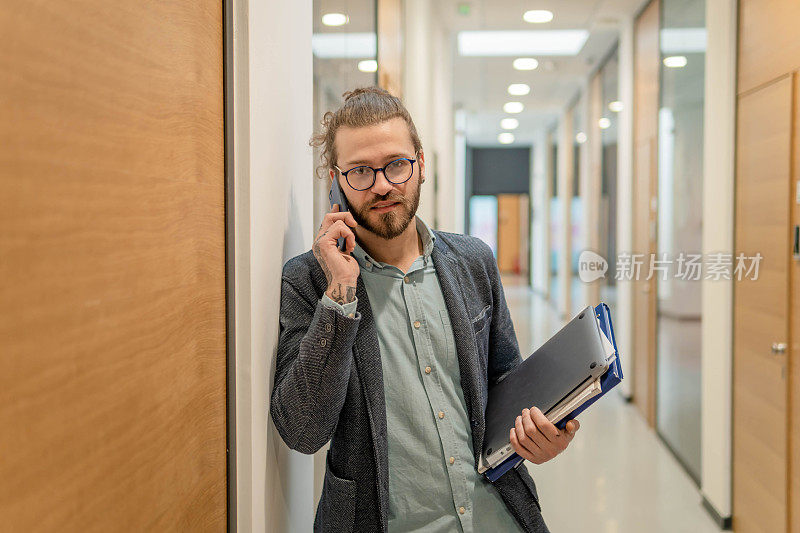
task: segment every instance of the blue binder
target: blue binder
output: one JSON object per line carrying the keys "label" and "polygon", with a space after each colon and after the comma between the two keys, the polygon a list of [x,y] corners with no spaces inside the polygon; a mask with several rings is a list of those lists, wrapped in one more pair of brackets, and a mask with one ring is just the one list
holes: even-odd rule
{"label": "blue binder", "polygon": [[[610,340],[614,348],[616,357],[604,375],[600,377],[601,393],[589,399],[563,418],[555,426],[560,429],[565,429],[566,423],[575,418],[582,412],[610,390],[620,383],[623,378],[621,363],[612,325],[609,307],[602,302],[594,308],[598,319],[600,328]],[[525,460],[515,452],[497,466],[483,473],[490,482],[494,482],[511,469],[520,465]]]}

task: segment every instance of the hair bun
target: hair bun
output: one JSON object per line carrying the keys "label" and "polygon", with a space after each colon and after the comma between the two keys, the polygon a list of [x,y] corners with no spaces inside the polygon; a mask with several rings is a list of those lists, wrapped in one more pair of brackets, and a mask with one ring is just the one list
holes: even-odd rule
{"label": "hair bun", "polygon": [[376,86],[370,86],[366,87],[360,87],[347,92],[343,93],[344,101],[346,102],[353,98],[363,94],[375,94],[385,96],[391,96],[391,94],[386,90]]}

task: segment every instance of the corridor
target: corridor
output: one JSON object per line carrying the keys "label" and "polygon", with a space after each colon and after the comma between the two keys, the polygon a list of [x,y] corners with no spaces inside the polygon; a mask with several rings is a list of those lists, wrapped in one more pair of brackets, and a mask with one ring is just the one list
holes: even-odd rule
{"label": "corridor", "polygon": [[[702,507],[700,495],[693,481],[655,433],[651,430],[632,404],[627,403],[617,389],[579,417],[581,428],[575,439],[561,456],[543,465],[524,462],[536,483],[545,519],[550,529],[555,532],[572,532],[595,531],[599,533],[711,533],[721,531]],[[523,357],[527,356],[560,328],[560,321],[553,306],[529,288],[521,276],[507,275],[503,277],[505,292]],[[620,347],[621,358],[626,356],[624,349]]]}

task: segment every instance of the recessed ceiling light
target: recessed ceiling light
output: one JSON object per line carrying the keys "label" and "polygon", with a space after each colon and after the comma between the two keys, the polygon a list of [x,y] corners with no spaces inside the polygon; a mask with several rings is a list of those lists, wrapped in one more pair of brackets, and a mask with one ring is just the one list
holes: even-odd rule
{"label": "recessed ceiling light", "polygon": [[609,110],[613,112],[617,113],[622,111],[624,107],[623,103],[620,101],[613,101],[608,104],[608,106]]}
{"label": "recessed ceiling light", "polygon": [[545,23],[549,22],[553,20],[553,12],[546,10],[530,10],[525,12],[523,16],[523,20],[530,23]]}
{"label": "recessed ceiling light", "polygon": [[312,47],[313,55],[319,58],[372,58],[376,57],[376,33],[317,33],[312,35]]}
{"label": "recessed ceiling light", "polygon": [[575,138],[578,143],[581,144],[585,143],[587,140],[587,134],[581,131],[577,133]]}
{"label": "recessed ceiling light", "polygon": [[670,56],[664,58],[663,63],[666,67],[673,68],[680,68],[686,66],[687,62],[687,58],[684,56]]}
{"label": "recessed ceiling light", "polygon": [[517,83],[519,84],[513,84],[509,85],[507,90],[509,94],[517,96],[526,95],[530,93],[530,86],[526,84]]}
{"label": "recessed ceiling light", "polygon": [[366,72],[371,73],[377,71],[377,60],[363,60],[358,62],[358,70],[362,72]]}
{"label": "recessed ceiling light", "polygon": [[519,125],[519,123],[517,119],[513,118],[505,118],[503,119],[502,119],[500,124],[502,129],[508,129],[506,130],[516,129]]}
{"label": "recessed ceiling light", "polygon": [[513,61],[513,67],[514,69],[523,71],[534,70],[538,67],[539,63],[537,59],[526,57],[518,58]]}
{"label": "recessed ceiling light", "polygon": [[498,135],[498,142],[502,144],[509,144],[514,142],[515,138],[513,134],[508,132],[503,132]]}
{"label": "recessed ceiling light", "polygon": [[588,30],[576,29],[569,30],[535,30],[513,31],[462,31],[458,33],[458,46],[459,54],[463,56],[493,57],[500,56],[541,56],[545,55],[566,56],[573,56],[578,54],[584,46],[589,34]]}
{"label": "recessed ceiling light", "polygon": [[327,13],[322,16],[322,21],[323,25],[330,26],[341,26],[346,24],[349,22],[349,18],[347,15],[340,13]]}
{"label": "recessed ceiling light", "polygon": [[610,119],[606,117],[602,117],[598,120],[598,124],[601,129],[606,129],[610,127],[611,123]]}
{"label": "recessed ceiling light", "polygon": [[522,102],[508,102],[503,106],[503,110],[507,113],[515,114],[524,111],[524,106]]}

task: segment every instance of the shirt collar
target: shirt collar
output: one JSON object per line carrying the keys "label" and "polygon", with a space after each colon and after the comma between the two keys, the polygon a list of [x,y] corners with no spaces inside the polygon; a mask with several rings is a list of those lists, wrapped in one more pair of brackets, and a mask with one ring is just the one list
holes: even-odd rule
{"label": "shirt collar", "polygon": [[[422,255],[425,265],[430,260],[430,256],[433,250],[436,236],[432,230],[428,226],[419,216],[415,216],[416,227],[418,235],[420,235],[423,246],[423,251]],[[385,268],[387,264],[373,259],[356,241],[352,254],[355,258],[361,267],[367,270],[372,270],[372,268]]]}

